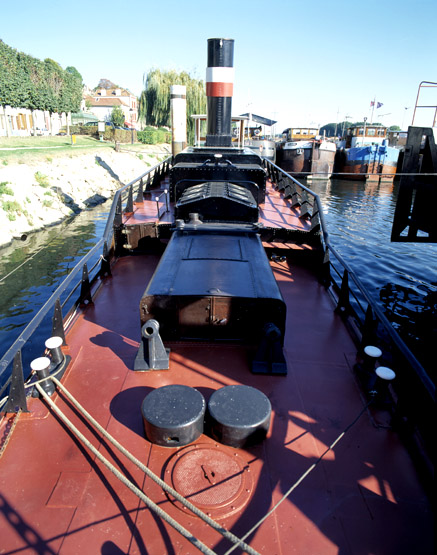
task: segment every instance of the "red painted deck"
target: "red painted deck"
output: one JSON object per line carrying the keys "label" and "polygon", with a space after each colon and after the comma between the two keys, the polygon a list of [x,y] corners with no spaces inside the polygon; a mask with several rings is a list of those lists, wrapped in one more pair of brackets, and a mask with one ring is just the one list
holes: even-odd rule
{"label": "red painted deck", "polygon": [[[267,182],[267,190],[266,201],[260,208],[259,221],[266,227],[280,228],[281,227],[306,231],[311,227],[306,220],[299,219],[299,211],[291,207],[291,201],[284,199],[280,192],[276,191],[270,182]],[[125,221],[126,225],[131,225],[149,222],[155,222],[157,218],[157,200],[168,186],[168,181],[163,181],[161,189],[148,193],[143,203],[139,204],[134,204],[134,212],[126,217]],[[170,211],[166,212],[164,197],[159,200],[160,214],[160,223],[169,223],[173,222],[172,214],[173,210],[173,204],[169,203]]]}
{"label": "red painted deck", "polygon": [[[92,305],[85,308],[68,331],[67,342],[72,361],[62,383],[112,435],[167,482],[178,467],[184,476],[181,487],[214,518],[238,536],[245,534],[305,472],[363,409],[364,402],[352,371],[356,350],[339,316],[335,314],[328,294],[307,269],[284,262],[270,263],[287,305],[286,353],[288,376],[254,376],[249,369],[250,348],[241,345],[171,342],[170,371],[133,372],[133,364],[140,338],[139,301],[158,262],[157,256],[143,255],[122,258],[115,265],[112,278],[106,278]],[[0,553],[76,553],[133,554],[194,553],[198,550],[157,517],[83,448],[39,399],[31,399],[29,414],[21,414],[0,460]],[[374,423],[387,424],[387,414],[369,410],[247,541],[261,554],[370,554],[433,553],[433,514],[408,455],[396,434],[387,427],[375,427]],[[193,445],[175,449],[151,445],[144,437],[141,409],[142,400],[153,388],[176,383],[196,387],[207,400],[214,390],[229,384],[248,384],[268,395],[274,412],[267,439],[256,447],[239,450],[222,446],[203,434]],[[54,395],[57,404],[98,448],[154,501],[218,554],[225,552],[232,546],[198,519],[169,500],[159,487],[91,431],[61,394]],[[203,479],[184,471],[184,461],[200,452],[207,453],[223,472],[224,487],[209,498],[192,488]],[[280,195],[275,193],[262,209],[263,220],[273,225],[304,225],[293,215],[280,216]],[[10,415],[1,422],[0,437],[5,436],[12,421]],[[145,208],[136,207],[134,219],[148,218]],[[212,487],[205,479],[204,491]]]}

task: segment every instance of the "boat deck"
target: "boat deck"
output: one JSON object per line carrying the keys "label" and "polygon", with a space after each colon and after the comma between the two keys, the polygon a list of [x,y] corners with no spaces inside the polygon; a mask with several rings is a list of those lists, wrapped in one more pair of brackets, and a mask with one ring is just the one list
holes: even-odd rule
{"label": "boat deck", "polygon": [[[284,198],[282,194],[276,190],[270,181],[267,181],[266,194],[266,200],[260,207],[259,221],[266,227],[279,228],[285,227],[291,229],[306,231],[310,230],[310,224],[304,219],[299,219],[299,210],[292,207],[290,200]],[[173,212],[174,207],[173,203],[168,203],[169,210],[165,211],[164,191],[168,189],[168,178],[162,181],[161,188],[153,190],[147,193],[143,202],[134,204],[134,212],[126,215],[125,222],[126,225],[134,225],[149,222],[157,222],[157,202],[159,202],[160,210],[159,224],[163,224],[174,223]],[[155,200],[160,197],[159,201]]]}
{"label": "boat deck", "polygon": [[[363,410],[365,403],[352,371],[356,349],[340,317],[334,313],[331,298],[309,270],[286,261],[271,261],[271,266],[287,306],[287,321],[284,350],[288,368],[287,376],[253,375],[250,371],[251,346],[224,343],[170,342],[170,370],[135,373],[133,366],[140,339],[139,301],[160,259],[155,255],[124,256],[114,265],[112,277],[106,277],[92,304],[85,307],[68,330],[66,352],[72,359],[62,383],[115,438],[159,476],[173,485],[213,518],[240,537],[259,521],[322,455]],[[40,399],[30,399],[28,413],[4,418],[0,425],[0,437],[6,437],[11,426],[15,426],[0,460],[0,553],[55,553],[150,554],[198,552],[191,544],[149,510],[81,445]],[[433,517],[430,504],[418,480],[411,460],[396,434],[388,427],[388,413],[368,408],[341,440],[246,541],[260,554],[431,553],[433,545]],[[153,389],[170,384],[183,384],[197,388],[207,400],[220,387],[235,384],[251,385],[269,396],[273,411],[268,437],[256,447],[241,450],[223,446],[204,434],[191,445],[176,449],[154,445],[145,439],[141,410],[142,399]],[[156,503],[216,553],[225,553],[232,545],[196,517],[173,501],[152,481],[92,431],[62,393],[52,398],[86,437]],[[307,225],[278,214],[277,204],[284,201],[275,192],[263,208],[263,219],[271,224]],[[147,209],[137,208],[132,218],[147,218]],[[216,480],[209,479],[213,468]]]}

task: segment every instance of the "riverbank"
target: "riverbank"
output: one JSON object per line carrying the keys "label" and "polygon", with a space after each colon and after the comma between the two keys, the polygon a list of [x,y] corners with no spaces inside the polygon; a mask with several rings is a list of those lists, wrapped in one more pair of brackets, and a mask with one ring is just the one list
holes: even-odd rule
{"label": "riverbank", "polygon": [[111,148],[94,149],[90,152],[72,153],[58,156],[48,149],[43,159],[30,157],[17,163],[0,164],[0,248],[30,233],[58,223],[75,213],[105,201],[112,196],[117,189],[140,175],[170,155],[170,145],[143,145],[134,149],[125,149],[120,153]]}

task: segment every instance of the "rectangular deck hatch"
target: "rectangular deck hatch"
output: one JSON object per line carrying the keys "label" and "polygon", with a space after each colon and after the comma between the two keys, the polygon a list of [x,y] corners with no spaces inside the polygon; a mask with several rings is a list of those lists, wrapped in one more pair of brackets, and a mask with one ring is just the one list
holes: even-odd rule
{"label": "rectangular deck hatch", "polygon": [[242,340],[256,343],[262,337],[264,324],[273,322],[284,334],[286,308],[259,237],[256,233],[203,232],[205,231],[175,231],[149,284],[140,302],[141,325],[153,318],[159,322],[163,340],[196,339],[219,339]]}

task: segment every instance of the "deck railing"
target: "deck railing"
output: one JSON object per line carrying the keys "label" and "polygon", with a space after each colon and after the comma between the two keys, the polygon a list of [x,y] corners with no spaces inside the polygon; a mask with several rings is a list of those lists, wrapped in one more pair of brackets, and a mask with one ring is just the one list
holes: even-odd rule
{"label": "deck railing", "polygon": [[[429,405],[434,402],[435,386],[421,365],[390,323],[378,305],[370,296],[358,277],[331,244],[320,199],[314,192],[265,158],[263,162],[270,179],[290,198],[293,207],[300,206],[301,217],[311,221],[311,231],[320,234],[324,257],[320,279],[335,296],[337,304],[336,311],[352,323],[359,341],[358,354],[366,344],[379,343],[384,353],[384,363],[393,366],[398,376],[397,387],[401,396],[408,398],[419,394],[424,401],[414,420],[429,419]],[[114,255],[115,232],[122,222],[123,213],[133,213],[133,203],[150,190],[156,189],[169,170],[171,156],[116,191],[103,235],[94,246],[77,264],[54,292],[0,360],[0,411],[4,393],[12,381],[7,372],[12,363],[23,374],[21,354],[23,348],[41,326],[48,328],[47,317],[53,312],[51,333],[65,338],[65,331],[81,304],[91,302],[98,287],[99,278],[111,273],[111,260]],[[71,299],[81,287],[75,301]],[[66,318],[62,313],[68,309]]]}
{"label": "deck railing", "polygon": [[[368,345],[379,346],[383,353],[380,363],[395,370],[397,377],[393,385],[393,391],[397,398],[402,399],[400,412],[397,417],[418,428],[429,453],[434,441],[434,432],[430,415],[434,412],[435,384],[385,315],[379,305],[371,296],[357,275],[331,244],[319,196],[280,168],[265,158],[264,163],[270,179],[281,189],[288,187],[300,198],[313,199],[305,207],[306,218],[313,218],[315,214],[320,220],[320,230],[324,252],[324,260],[320,277],[325,286],[331,291],[336,305],[335,310],[348,322],[357,342],[357,357],[358,365],[362,357],[364,347]],[[288,186],[292,183],[293,187]]]}
{"label": "deck railing", "polygon": [[[18,373],[27,377],[27,372],[23,372],[22,355],[22,350],[32,339],[36,331],[42,327],[50,333],[61,337],[65,340],[65,330],[73,319],[78,307],[83,303],[91,302],[96,291],[99,278],[111,273],[111,260],[114,255],[114,231],[121,223],[123,213],[133,212],[133,199],[135,194],[136,200],[149,190],[157,187],[168,172],[171,158],[169,157],[119,189],[115,193],[103,235],[90,250],[76,265],[40,309],[3,356],[0,361],[0,412],[5,403],[5,391],[10,385],[14,375],[9,369],[13,363]],[[51,327],[47,321],[49,314],[53,314]],[[22,392],[17,392],[17,398],[23,399]],[[13,408],[26,410],[22,406]],[[77,293],[75,300],[71,298]],[[65,310],[66,316],[62,316]]]}

